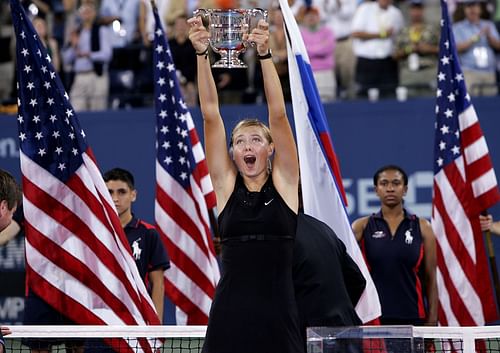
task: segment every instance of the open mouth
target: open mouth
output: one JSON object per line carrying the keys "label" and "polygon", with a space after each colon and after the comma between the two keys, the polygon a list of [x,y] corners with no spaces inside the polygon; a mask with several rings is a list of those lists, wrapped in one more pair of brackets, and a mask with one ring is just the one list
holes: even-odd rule
{"label": "open mouth", "polygon": [[256,158],[255,156],[246,156],[244,157],[244,161],[247,165],[251,166],[255,164]]}

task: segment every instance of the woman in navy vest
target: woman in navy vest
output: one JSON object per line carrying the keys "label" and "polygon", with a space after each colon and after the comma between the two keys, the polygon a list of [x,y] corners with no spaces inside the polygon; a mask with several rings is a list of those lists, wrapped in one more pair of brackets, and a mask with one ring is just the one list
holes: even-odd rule
{"label": "woman in navy vest", "polygon": [[352,228],[365,256],[366,261],[380,298],[382,310],[381,323],[387,325],[437,325],[437,311],[436,254],[435,237],[429,222],[410,213],[404,208],[403,199],[407,191],[408,179],[407,174],[398,166],[391,165],[380,168],[374,175],[374,184],[375,190],[381,202],[381,210],[376,214],[360,218],[353,223]]}

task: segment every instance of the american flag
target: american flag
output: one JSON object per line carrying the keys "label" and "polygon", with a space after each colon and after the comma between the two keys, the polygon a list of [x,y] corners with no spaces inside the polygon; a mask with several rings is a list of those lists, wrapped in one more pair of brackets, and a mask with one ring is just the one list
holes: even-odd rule
{"label": "american flag", "polygon": [[153,48],[154,52],[155,109],[157,125],[156,193],[155,216],[157,226],[171,259],[171,267],[165,274],[166,292],[176,306],[176,319],[178,325],[193,324],[199,325],[207,324],[209,311],[216,286],[220,276],[210,230],[209,210],[213,209],[216,204],[215,196],[210,179],[202,145],[199,139],[190,113],[182,97],[174,63],[156,8],[154,6],[155,32]]}
{"label": "american flag", "polygon": [[451,28],[446,1],[441,0],[442,11],[441,30],[437,85],[434,161],[434,173],[432,225],[437,241],[437,257],[438,263],[437,278],[439,298],[439,324],[452,326],[469,325],[483,325],[498,318],[479,221],[479,213],[500,200],[500,195],[495,174],[484,137],[470,97],[467,92],[462,71],[459,64],[454,38]]}
{"label": "american flag", "polygon": [[[78,324],[107,325],[137,325],[160,324],[153,305],[131,255],[130,248],[84,132],[70,103],[66,92],[52,65],[51,60],[20,3],[16,0],[10,2],[17,43],[18,101],[18,121],[26,238],[26,270],[30,289],[60,312]],[[140,342],[145,351],[152,351],[148,343]]]}
{"label": "american flag", "polygon": [[301,174],[301,181],[304,212],[326,223],[344,243],[349,254],[357,264],[366,279],[366,287],[356,307],[357,314],[364,323],[374,320],[380,316],[381,308],[376,289],[350,225],[345,206],[346,202],[339,166],[330,135],[326,117],[313,76],[305,45],[302,39],[298,25],[286,0],[279,0],[287,32],[288,64],[290,75],[290,84],[292,88],[292,99]]}

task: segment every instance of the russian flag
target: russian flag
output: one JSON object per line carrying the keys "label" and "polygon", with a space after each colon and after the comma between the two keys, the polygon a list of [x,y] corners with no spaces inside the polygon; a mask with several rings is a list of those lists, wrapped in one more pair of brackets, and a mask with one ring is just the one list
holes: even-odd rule
{"label": "russian flag", "polygon": [[346,199],[341,177],[339,165],[334,151],[325,114],[313,76],[306,49],[298,26],[291,10],[286,0],[279,0],[284,19],[287,36],[288,61],[294,120],[297,139],[301,176],[302,193],[304,208],[304,212],[328,224],[345,244],[349,254],[357,264],[365,277],[367,282],[366,288],[356,308],[357,314],[364,323],[374,320],[381,315],[380,303],[376,289],[351,228],[346,209]]}

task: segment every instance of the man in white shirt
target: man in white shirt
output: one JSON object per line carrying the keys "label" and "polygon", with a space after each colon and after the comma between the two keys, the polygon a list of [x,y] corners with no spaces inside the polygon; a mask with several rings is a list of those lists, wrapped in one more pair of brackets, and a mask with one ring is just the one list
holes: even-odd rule
{"label": "man in white shirt", "polygon": [[404,25],[404,21],[401,11],[392,5],[392,0],[378,0],[375,2],[364,2],[358,8],[354,16],[352,24],[353,49],[354,53],[357,58],[356,73],[356,82],[359,86],[358,95],[362,96],[366,96],[367,90],[371,88],[377,88],[380,92],[381,96],[390,96],[394,95],[395,89],[398,85],[398,63],[391,57],[394,49],[395,38]]}

